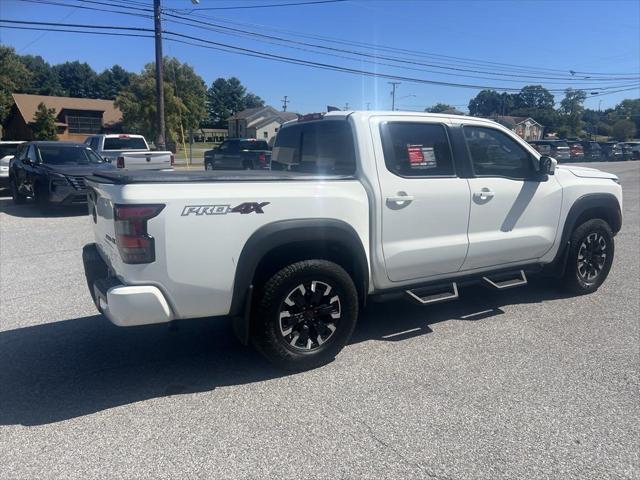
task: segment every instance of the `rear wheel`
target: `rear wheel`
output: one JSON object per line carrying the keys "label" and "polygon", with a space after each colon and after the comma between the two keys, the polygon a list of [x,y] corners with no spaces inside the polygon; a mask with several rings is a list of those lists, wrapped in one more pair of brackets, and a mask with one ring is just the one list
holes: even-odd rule
{"label": "rear wheel", "polygon": [[565,273],[563,280],[564,286],[571,292],[581,294],[591,293],[597,290],[607,277],[613,261],[614,251],[614,245],[613,234],[610,227],[603,219],[592,219],[582,224],[575,229],[571,237]]}
{"label": "rear wheel", "polygon": [[27,198],[26,195],[21,194],[19,191],[15,178],[11,178],[10,181],[10,189],[13,201],[16,204],[23,204],[25,203]]}
{"label": "rear wheel", "polygon": [[329,363],[347,343],[354,329],[358,314],[358,295],[352,279],[344,269],[335,263],[324,260],[308,260],[295,263],[284,268],[270,278],[258,294],[256,306],[253,317],[253,343],[262,354],[278,366],[291,370],[305,370]]}

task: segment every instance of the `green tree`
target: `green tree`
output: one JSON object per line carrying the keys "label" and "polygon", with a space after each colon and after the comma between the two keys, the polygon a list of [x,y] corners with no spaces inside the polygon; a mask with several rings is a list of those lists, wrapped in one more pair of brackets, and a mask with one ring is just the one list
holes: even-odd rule
{"label": "green tree", "polygon": [[471,116],[480,116],[509,115],[513,107],[514,97],[506,93],[500,93],[494,90],[482,90],[470,101],[468,107]]}
{"label": "green tree", "polygon": [[0,123],[4,122],[14,103],[11,94],[20,91],[23,85],[29,85],[31,81],[32,76],[28,69],[20,62],[20,59],[13,48],[0,45]]}
{"label": "green tree", "polygon": [[634,122],[630,120],[626,119],[621,119],[614,123],[612,130],[612,134],[615,139],[621,141],[625,141],[629,140],[635,136],[636,132],[636,127]]}
{"label": "green tree", "polygon": [[77,61],[54,65],[53,70],[57,76],[61,86],[66,95],[71,97],[88,98],[98,98],[97,85],[97,73],[86,63],[81,63]]}
{"label": "green tree", "polygon": [[20,93],[27,93],[31,94],[59,96],[64,94],[58,78],[50,64],[45,61],[41,56],[25,55],[20,57],[21,62],[31,73],[31,80],[28,85],[21,86]]}
{"label": "green tree", "polygon": [[425,108],[425,112],[432,113],[437,113],[458,114],[463,114],[453,106],[446,104],[442,103],[438,103],[430,107]]}
{"label": "green tree", "polygon": [[[166,136],[168,141],[175,142],[183,140],[181,135],[191,127],[197,127],[205,115],[205,83],[193,70],[190,66],[181,63],[174,59],[165,58],[164,73],[164,91]],[[122,89],[114,102],[123,113],[123,125],[128,131],[139,133],[152,140],[157,136],[155,90],[155,64],[147,64],[141,74],[131,76],[129,85]]]}
{"label": "green tree", "polygon": [[115,99],[119,92],[124,88],[129,85],[132,74],[118,65],[113,65],[110,69],[106,69],[97,76],[96,81],[96,93],[99,98],[108,99]]}
{"label": "green tree", "polygon": [[511,115],[527,117],[531,117],[544,126],[547,131],[555,131],[559,125],[559,118],[554,106],[554,97],[550,92],[540,85],[531,85],[523,87],[519,93],[513,96],[513,106],[510,112]]}
{"label": "green tree", "polygon": [[530,85],[522,88],[519,93],[514,96],[514,109],[527,109],[548,110],[554,108],[554,96],[546,89],[540,85]]}
{"label": "green tree", "polygon": [[55,122],[56,109],[48,109],[45,104],[41,102],[38,106],[31,126],[32,131],[36,140],[58,140]]}
{"label": "green tree", "polygon": [[615,106],[614,111],[618,118],[623,118],[631,120],[635,123],[636,129],[638,131],[640,131],[640,99],[625,99]]}
{"label": "green tree", "polygon": [[229,79],[217,78],[210,87],[207,92],[207,117],[206,126],[214,128],[226,128],[228,119],[232,115],[247,108],[254,108],[264,106],[264,101],[259,97],[252,93],[247,93],[246,89],[236,77],[230,77]]}
{"label": "green tree", "polygon": [[250,92],[245,94],[243,101],[243,108],[247,109],[252,108],[264,107],[265,103],[263,99],[257,95]]}
{"label": "green tree", "polygon": [[206,116],[206,85],[203,79],[195,73],[194,69],[189,65],[180,63],[176,58],[165,58],[164,63],[165,81],[171,82],[174,87],[174,93],[182,102],[184,107],[180,112],[182,128],[186,131],[190,128],[197,128]]}
{"label": "green tree", "polygon": [[560,110],[563,115],[563,122],[567,129],[570,135],[580,135],[582,128],[582,120],[581,120],[584,109],[583,104],[586,98],[586,92],[569,88],[565,90],[565,96],[560,105]]}

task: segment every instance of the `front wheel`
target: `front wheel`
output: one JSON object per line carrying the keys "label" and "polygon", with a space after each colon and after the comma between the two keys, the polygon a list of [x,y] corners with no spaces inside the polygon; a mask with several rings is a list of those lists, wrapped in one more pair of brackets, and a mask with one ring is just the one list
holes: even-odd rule
{"label": "front wheel", "polygon": [[583,294],[591,293],[597,290],[607,277],[612,265],[614,254],[614,242],[612,230],[604,220],[598,219],[593,219],[587,221],[576,228],[571,236],[563,284],[572,293]]}
{"label": "front wheel", "polygon": [[271,277],[258,292],[256,306],[253,316],[253,342],[257,349],[268,359],[280,367],[292,370],[304,370],[317,367],[330,362],[346,344],[353,332],[358,317],[358,295],[352,279],[344,269],[335,263],[324,260],[308,260],[295,263],[284,268]]}
{"label": "front wheel", "polygon": [[24,204],[26,201],[27,197],[19,192],[19,189],[16,182],[15,178],[11,178],[10,181],[10,188],[12,199],[15,204]]}
{"label": "front wheel", "polygon": [[208,170],[213,170],[213,166],[211,162],[205,162],[205,169]]}

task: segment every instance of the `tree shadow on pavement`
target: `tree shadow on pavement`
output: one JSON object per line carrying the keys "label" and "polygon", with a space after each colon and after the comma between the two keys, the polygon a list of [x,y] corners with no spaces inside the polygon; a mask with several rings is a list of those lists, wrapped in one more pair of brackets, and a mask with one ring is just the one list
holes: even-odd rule
{"label": "tree shadow on pavement", "polygon": [[[220,386],[241,385],[280,377],[289,374],[271,366],[252,349],[241,346],[233,336],[229,320],[223,319],[198,319],[181,321],[176,331],[170,331],[165,324],[123,328],[114,326],[102,316],[96,315],[0,332],[0,425],[41,425],[86,415],[107,409],[149,399],[181,394],[208,391]],[[370,305],[365,309],[351,343],[367,341],[397,341],[431,332],[430,325],[447,320],[477,321],[503,313],[500,305],[537,302],[563,297],[548,289],[535,287],[508,292],[488,292],[484,289],[466,289],[462,299],[451,303],[421,307],[402,300]]]}

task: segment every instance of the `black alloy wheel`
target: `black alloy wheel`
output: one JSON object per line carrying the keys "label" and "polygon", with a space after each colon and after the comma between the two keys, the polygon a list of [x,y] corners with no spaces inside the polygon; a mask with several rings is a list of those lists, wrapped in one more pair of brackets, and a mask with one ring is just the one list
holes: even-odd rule
{"label": "black alloy wheel", "polygon": [[329,340],[335,332],[339,323],[341,315],[341,303],[340,298],[331,285],[319,280],[312,280],[301,283],[291,290],[280,306],[279,319],[280,332],[285,342],[292,348],[307,351],[316,349]]}

